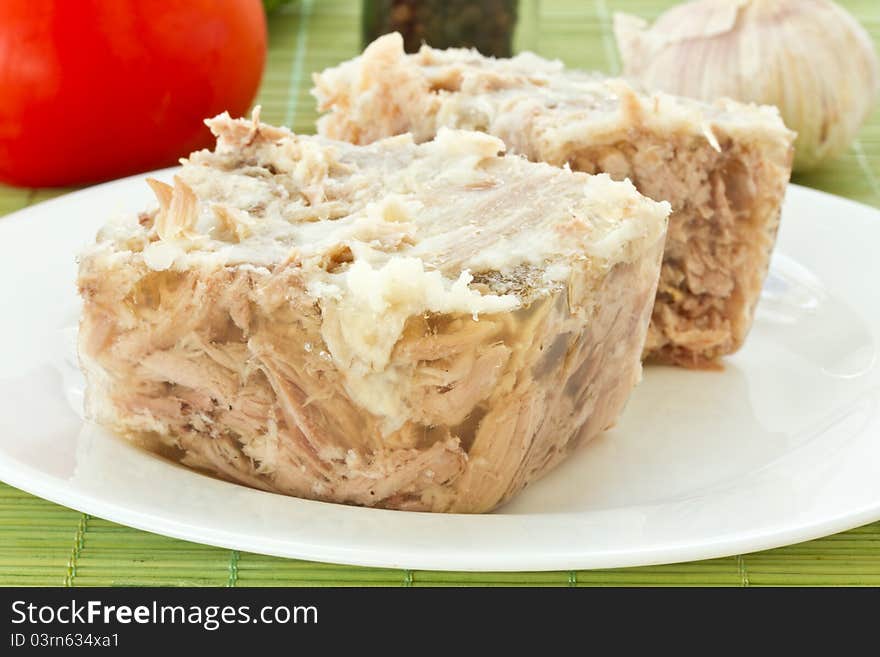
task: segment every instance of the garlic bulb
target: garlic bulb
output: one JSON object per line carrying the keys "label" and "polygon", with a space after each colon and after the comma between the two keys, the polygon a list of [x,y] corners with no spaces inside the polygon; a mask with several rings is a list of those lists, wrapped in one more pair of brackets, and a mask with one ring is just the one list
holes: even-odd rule
{"label": "garlic bulb", "polygon": [[795,169],[806,170],[845,151],[871,110],[880,86],[880,68],[870,37],[850,14],[829,0],[699,0],[674,7],[659,17],[652,26],[637,17],[616,14],[614,26],[625,74],[652,88],[711,101],[724,96],[746,102],[777,105],[787,126],[799,133],[796,144]]}

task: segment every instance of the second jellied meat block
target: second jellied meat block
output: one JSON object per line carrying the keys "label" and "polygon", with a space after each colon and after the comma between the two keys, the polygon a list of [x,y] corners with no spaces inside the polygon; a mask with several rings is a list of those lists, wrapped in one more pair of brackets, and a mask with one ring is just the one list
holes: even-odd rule
{"label": "second jellied meat block", "polygon": [[711,105],[666,95],[640,93],[624,81],[566,70],[562,66],[527,53],[511,59],[490,59],[468,50],[437,50],[425,47],[415,55],[404,55],[400,37],[394,33],[378,39],[360,57],[314,76],[321,109],[330,111],[318,124],[323,135],[360,144],[410,131],[418,142],[431,139],[441,127],[481,130],[503,139],[511,153],[589,173],[604,172],[617,179],[630,178],[642,194],[673,206],[657,298],[645,350],[648,359],[687,366],[705,366],[740,348],[750,327],[775,240],[781,205],[790,173],[794,133],[786,129],[774,108],[750,106],[724,100]]}

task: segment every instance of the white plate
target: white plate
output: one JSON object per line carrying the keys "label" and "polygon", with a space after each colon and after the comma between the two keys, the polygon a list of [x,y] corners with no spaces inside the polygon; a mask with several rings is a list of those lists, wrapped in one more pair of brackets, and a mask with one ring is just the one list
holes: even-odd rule
{"label": "white plate", "polygon": [[149,531],[240,550],[338,563],[430,569],[489,570],[536,570],[627,566],[724,556],[802,541],[880,519],[880,211],[794,185],[789,191],[776,255],[748,344],[720,373],[648,368],[618,427],[585,448],[494,515],[437,515],[366,509],[300,500],[252,490],[199,475],[138,450],[80,419],[82,387],[73,350],[78,309],[73,256],[111,212],[142,209],[151,196],[141,176],[102,185],[29,208],[0,221],[0,480],[75,509]]}

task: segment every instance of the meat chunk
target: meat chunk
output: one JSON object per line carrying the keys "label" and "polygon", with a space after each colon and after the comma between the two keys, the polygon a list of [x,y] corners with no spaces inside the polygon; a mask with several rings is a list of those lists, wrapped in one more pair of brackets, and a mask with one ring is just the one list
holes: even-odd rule
{"label": "meat chunk", "polygon": [[481,130],[503,139],[509,151],[529,158],[590,173],[606,172],[618,181],[628,177],[645,196],[672,203],[667,249],[645,352],[648,359],[691,367],[711,366],[720,357],[738,350],[747,335],[774,245],[781,205],[791,169],[794,133],[786,129],[774,108],[747,106],[724,99],[712,105],[661,94],[644,94],[626,82],[564,69],[562,65],[525,53],[511,59],[485,58],[475,51],[459,49],[437,50],[424,46],[419,53],[405,56],[399,34],[380,37],[359,57],[316,75],[314,92],[325,115],[319,121],[320,134],[360,144],[409,131],[417,141],[429,140],[442,128]]}
{"label": "meat chunk", "polygon": [[223,116],[208,122],[218,137],[217,149],[193,154],[171,184],[151,181],[160,208],[108,224],[80,260],[79,285],[84,304],[78,344],[87,382],[87,414],[98,422],[184,464],[245,485],[306,498],[388,508],[470,512],[490,511],[559,461],[574,446],[613,424],[640,375],[640,358],[657,281],[669,207],[640,196],[630,184],[499,155],[503,142],[479,132],[444,131],[423,146],[401,136],[360,147]]}

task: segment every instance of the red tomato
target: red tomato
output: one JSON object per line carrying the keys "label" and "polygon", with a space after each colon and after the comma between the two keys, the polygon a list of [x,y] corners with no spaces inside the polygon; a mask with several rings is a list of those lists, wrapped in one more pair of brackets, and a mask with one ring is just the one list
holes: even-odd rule
{"label": "red tomato", "polygon": [[226,110],[236,117],[246,112],[256,93],[266,59],[266,22],[261,0],[1,0],[0,5],[0,179],[18,185],[38,187],[88,183],[170,165],[189,152],[210,145],[212,140],[202,120]]}

